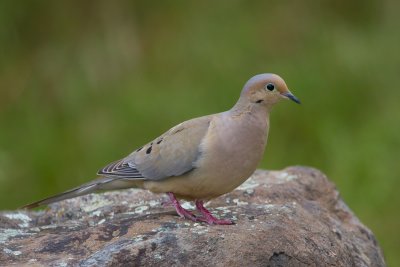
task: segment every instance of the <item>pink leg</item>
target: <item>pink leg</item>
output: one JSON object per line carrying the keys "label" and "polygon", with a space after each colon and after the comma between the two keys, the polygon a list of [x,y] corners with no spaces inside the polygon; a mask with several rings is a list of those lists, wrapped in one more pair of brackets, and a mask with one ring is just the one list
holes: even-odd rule
{"label": "pink leg", "polygon": [[196,206],[203,216],[204,217],[196,218],[201,221],[206,222],[211,225],[213,224],[222,225],[229,225],[233,224],[233,222],[229,220],[219,219],[215,218],[204,206],[204,204],[202,200],[196,200]]}
{"label": "pink leg", "polygon": [[175,207],[176,211],[181,217],[189,219],[196,222],[197,220],[198,222],[198,218],[189,211],[183,208],[178,201],[175,196],[172,192],[169,192],[167,193],[173,206]]}

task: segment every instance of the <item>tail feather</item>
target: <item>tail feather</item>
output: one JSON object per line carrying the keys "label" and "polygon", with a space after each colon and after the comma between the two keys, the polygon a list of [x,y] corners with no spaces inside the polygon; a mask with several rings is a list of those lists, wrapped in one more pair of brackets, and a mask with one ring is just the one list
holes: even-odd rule
{"label": "tail feather", "polygon": [[117,179],[113,178],[100,178],[72,189],[59,194],[55,195],[27,205],[23,206],[22,209],[32,209],[40,206],[49,204],[63,200],[72,198],[92,193],[96,191],[110,188],[111,189],[118,188],[106,186]]}

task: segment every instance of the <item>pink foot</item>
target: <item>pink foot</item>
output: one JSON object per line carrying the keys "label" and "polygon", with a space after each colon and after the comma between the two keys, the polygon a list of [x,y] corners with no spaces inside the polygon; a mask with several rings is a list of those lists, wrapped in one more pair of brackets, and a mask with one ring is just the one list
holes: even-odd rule
{"label": "pink foot", "polygon": [[189,219],[195,222],[198,221],[198,218],[189,211],[183,208],[178,201],[175,196],[172,192],[169,192],[167,193],[170,199],[172,205],[175,207],[176,211],[181,217]]}
{"label": "pink foot", "polygon": [[200,211],[203,216],[204,217],[201,217],[197,218],[197,220],[205,222],[209,224],[210,225],[214,224],[219,225],[230,225],[235,224],[230,220],[218,219],[213,216],[204,206],[204,204],[202,200],[196,200],[195,204],[196,204],[197,209]]}

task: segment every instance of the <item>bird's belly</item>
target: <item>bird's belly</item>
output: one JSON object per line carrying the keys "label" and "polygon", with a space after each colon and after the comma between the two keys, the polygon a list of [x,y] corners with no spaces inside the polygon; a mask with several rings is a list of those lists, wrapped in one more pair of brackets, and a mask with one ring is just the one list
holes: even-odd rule
{"label": "bird's belly", "polygon": [[195,171],[189,174],[177,177],[171,177],[161,181],[145,181],[143,187],[155,193],[174,192],[178,197],[190,200],[199,199],[208,200],[222,195],[231,191],[244,182],[252,173],[252,171],[242,175],[225,172],[221,176],[222,169],[217,172],[209,172],[206,174]]}

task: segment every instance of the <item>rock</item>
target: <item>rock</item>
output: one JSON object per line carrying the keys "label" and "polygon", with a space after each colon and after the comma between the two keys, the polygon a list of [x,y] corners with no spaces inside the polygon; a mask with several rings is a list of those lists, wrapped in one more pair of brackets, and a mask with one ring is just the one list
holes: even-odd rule
{"label": "rock", "polygon": [[359,221],[342,200],[334,185],[320,172],[314,169],[302,167],[291,167],[281,171],[256,171],[254,175],[236,190],[210,202],[209,207],[218,217],[234,219],[237,224],[230,226],[211,226],[201,223],[195,223],[179,218],[172,207],[162,207],[162,195],[155,195],[147,191],[134,189],[89,195],[53,204],[45,211],[13,211],[0,213],[0,265],[67,266],[249,266],[385,266],[382,253],[372,232]]}

